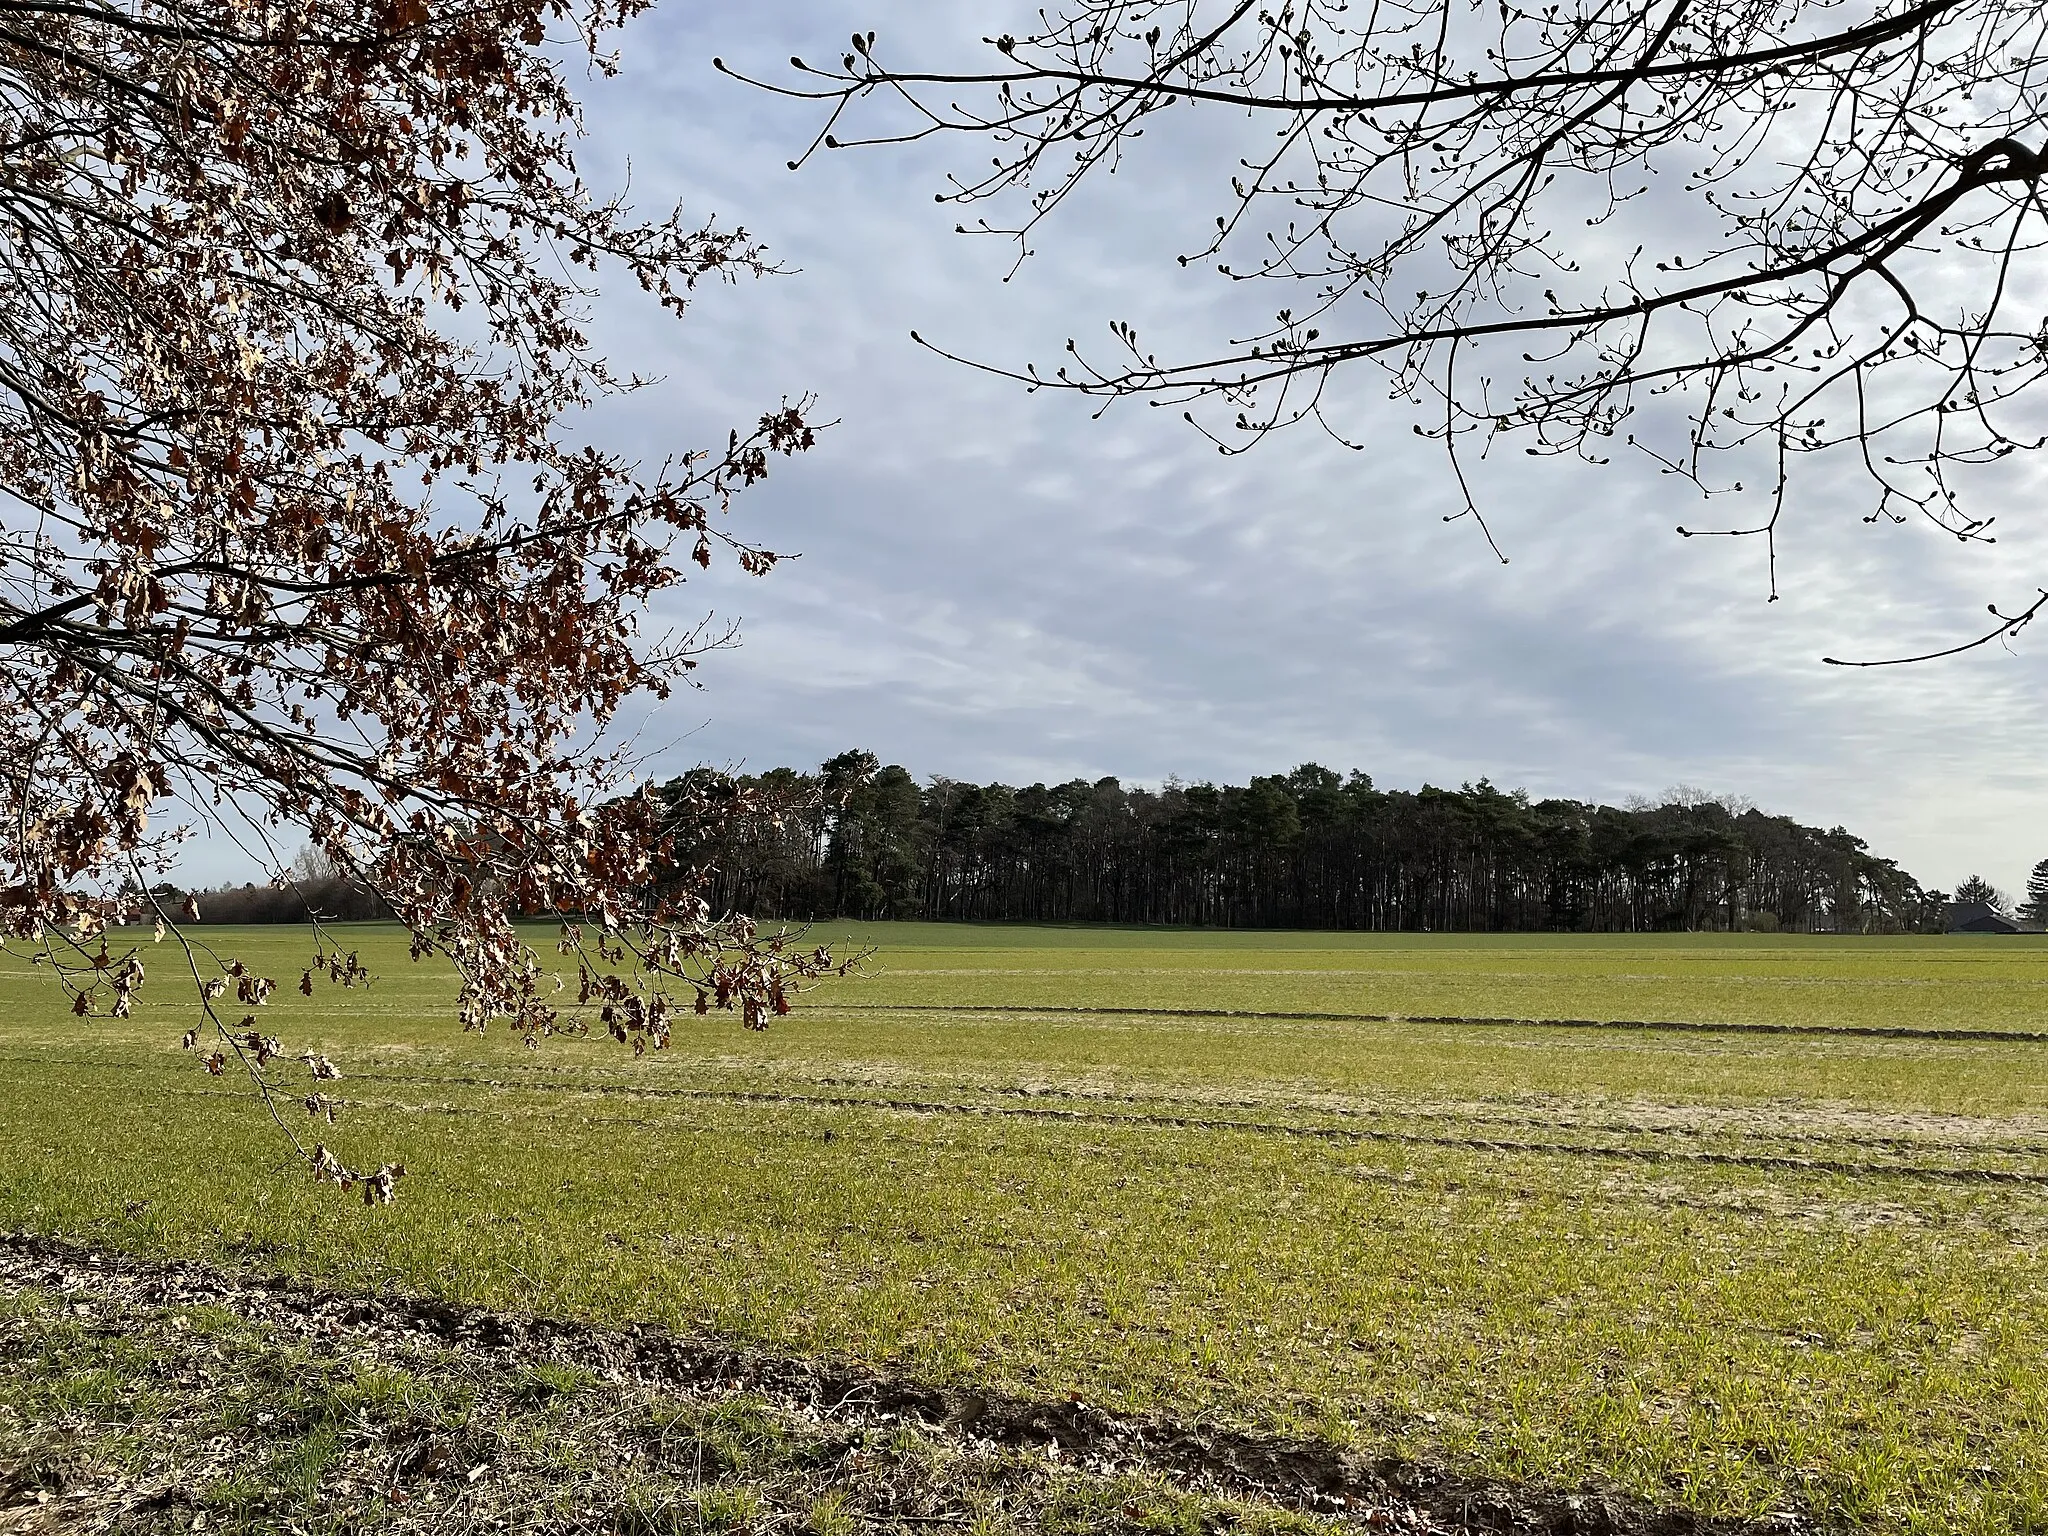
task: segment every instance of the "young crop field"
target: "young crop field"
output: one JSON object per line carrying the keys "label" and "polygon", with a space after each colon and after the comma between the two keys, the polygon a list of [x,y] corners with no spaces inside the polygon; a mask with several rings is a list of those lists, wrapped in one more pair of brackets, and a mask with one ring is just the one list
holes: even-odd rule
{"label": "young crop field", "polygon": [[[346,1113],[328,1136],[353,1163],[405,1162],[398,1204],[372,1211],[304,1178],[246,1090],[202,1074],[177,1039],[190,1022],[173,980],[156,980],[132,1020],[74,1019],[48,980],[12,958],[0,982],[0,1229],[223,1276],[273,1277],[617,1329],[628,1325],[951,1394],[947,1401],[1065,1403],[1273,1442],[1292,1439],[1468,1481],[1787,1529],[1992,1533],[2048,1529],[2048,951],[2042,939],[1261,934],[879,925],[830,936],[874,946],[865,976],[820,989],[766,1034],[692,1017],[669,1051],[639,1061],[602,1039],[519,1043],[456,1030],[445,973],[410,961],[390,929],[347,929],[378,977],[369,989],[272,1003],[265,1028],[342,1066]],[[153,1357],[75,1328],[39,1281],[0,1279],[1,1530],[9,1477],[49,1423],[147,1459],[134,1393],[103,1388]],[[1095,1521],[1048,1514],[1073,1494],[888,1510],[812,1482],[761,1493],[724,1527],[818,1526],[820,1500],[857,1525],[1176,1529],[1259,1523],[1239,1507],[1096,1489]],[[309,1530],[340,1519],[343,1497],[310,1476],[254,1501],[245,1476],[208,1508],[216,1530],[255,1509]],[[283,927],[208,937],[296,978],[310,939]],[[303,1430],[345,1462],[347,1417]],[[85,1360],[103,1389],[67,1397],[54,1383]]]}

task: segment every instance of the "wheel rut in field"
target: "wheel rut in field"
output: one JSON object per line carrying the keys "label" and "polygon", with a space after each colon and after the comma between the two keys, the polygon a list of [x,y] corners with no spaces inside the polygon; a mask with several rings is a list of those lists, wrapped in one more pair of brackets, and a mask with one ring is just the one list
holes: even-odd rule
{"label": "wheel rut in field", "polygon": [[[570,1074],[562,1069],[508,1064],[497,1068],[504,1076],[482,1076],[472,1073],[351,1071],[350,1080],[424,1087],[472,1087],[540,1093],[695,1099],[745,1098],[748,1090],[678,1089]],[[2048,1159],[2048,1132],[2026,1140],[1893,1135],[1787,1128],[1744,1130],[1744,1138],[1766,1144],[1903,1152]],[[1589,1135],[1637,1136],[1665,1140],[1703,1139],[1713,1129],[1684,1124],[1611,1119],[1567,1120],[1557,1115],[1457,1111],[1440,1117],[1465,1125],[1566,1129]],[[1061,1087],[969,1083],[941,1087],[941,1091],[1005,1100],[1054,1100],[1082,1104],[1155,1105],[1171,1095]],[[953,1100],[879,1098],[859,1093],[843,1095],[789,1092],[754,1095],[766,1101],[839,1107],[861,1106],[929,1113],[1005,1113],[1007,1105],[984,1106]],[[1104,1119],[1203,1128],[1230,1128],[1286,1134],[1342,1136],[1348,1128],[1215,1119],[1211,1117],[1113,1113]],[[1430,1111],[1336,1104],[1314,1106],[1314,1113],[1327,1119],[1409,1121],[1432,1118]],[[1277,1107],[1274,1099],[1204,1097],[1190,1101],[1205,1108],[1253,1112]],[[141,1074],[151,1064],[83,1056],[69,1064],[85,1071]],[[1829,1170],[1898,1172],[1911,1177],[1917,1165],[1823,1159]],[[811,1076],[802,1080],[827,1088],[874,1089],[883,1085],[861,1077]],[[1945,1170],[1962,1180],[2026,1170],[1974,1170],[1966,1166]],[[1731,1154],[1735,1156],[1777,1156],[1787,1166],[1822,1166],[1793,1154]],[[172,1089],[180,1097],[218,1097],[226,1090]],[[0,1063],[46,1059],[0,1053]],[[1388,1132],[1387,1137],[1422,1139],[1427,1133]],[[1584,1150],[1580,1144],[1544,1144],[1563,1150]],[[337,1104],[369,1107],[366,1101],[337,1099]],[[2023,1178],[2020,1182],[2048,1182],[2046,1175]],[[1042,1114],[1054,1113],[1047,1106],[1033,1105]],[[1944,1170],[1935,1165],[1928,1176],[1940,1176]]]}
{"label": "wheel rut in field", "polygon": [[861,1109],[920,1115],[949,1115],[1084,1125],[1244,1133],[1348,1144],[1391,1144],[1493,1153],[1570,1156],[1640,1163],[1716,1166],[1865,1178],[1884,1177],[1960,1184],[2003,1184],[2048,1188],[2048,1172],[1922,1163],[1860,1161],[1740,1152],[1539,1140],[1155,1113],[1118,1113],[1096,1110],[845,1094],[676,1088],[584,1083],[536,1088],[492,1078],[358,1073],[356,1081],[384,1081],[420,1086],[462,1086],[631,1098]]}
{"label": "wheel rut in field", "polygon": [[912,1422],[945,1434],[1044,1454],[1091,1471],[1150,1475],[1184,1487],[1335,1517],[1367,1530],[1448,1536],[1790,1536],[1813,1528],[1796,1510],[1759,1522],[1719,1521],[1594,1490],[1551,1489],[1464,1476],[1414,1461],[1369,1456],[1327,1441],[1269,1436],[1221,1426],[1118,1413],[1075,1398],[1032,1399],[961,1385],[925,1383],[834,1361],[774,1355],[715,1338],[684,1335],[646,1324],[620,1329],[466,1306],[429,1296],[337,1291],[251,1269],[129,1256],[24,1233],[0,1233],[0,1291],[48,1291],[90,1311],[96,1332],[120,1331],[121,1319],[198,1304],[218,1308],[314,1349],[347,1338],[451,1352],[511,1371],[547,1362],[575,1366],[612,1381],[704,1400],[744,1394],[818,1421],[860,1424]]}
{"label": "wheel rut in field", "polygon": [[[1316,1095],[1245,1097],[1031,1083],[960,1081],[942,1082],[804,1073],[789,1078],[818,1088],[886,1092],[893,1086],[912,1087],[968,1099],[1039,1100],[1123,1106],[1173,1104],[1209,1111],[1226,1110],[1248,1112],[1295,1110],[1331,1119],[1393,1122],[1436,1121],[1467,1125],[1568,1130],[1585,1134],[1691,1139],[1729,1133],[1722,1124],[1674,1119],[1597,1117],[1453,1106],[1325,1102]],[[1883,1151],[2048,1157],[2048,1129],[2010,1139],[1846,1132],[1783,1123],[1743,1127],[1735,1134],[1765,1144],[1865,1148]],[[621,1078],[565,1073],[561,1068],[509,1065],[499,1069],[529,1074],[528,1088],[561,1091],[597,1086],[632,1092],[638,1085]],[[435,1081],[430,1074],[369,1074],[380,1081]]]}
{"label": "wheel rut in field", "polygon": [[[1504,1154],[1577,1157],[1629,1163],[1716,1166],[1858,1178],[1892,1178],[1951,1184],[2048,1188],[2048,1172],[2027,1169],[1799,1156],[1794,1154],[1603,1144],[1339,1125],[1317,1125],[1184,1114],[1141,1113],[874,1095],[679,1088],[591,1081],[527,1082],[478,1075],[355,1071],[351,1080],[423,1088],[475,1088],[543,1094],[867,1110],[919,1115],[944,1115],[1107,1126],[1244,1133],[1337,1143],[1405,1145]],[[2048,1156],[2048,1147],[2030,1143],[1943,1142],[1935,1139],[1816,1135],[1813,1144],[1888,1150],[2027,1157]],[[1683,1128],[1602,1124],[1582,1128],[1589,1133],[1668,1138],[1697,1134]],[[1537,1118],[1503,1116],[1466,1122],[1518,1127],[1558,1123]],[[417,1105],[354,1098],[338,1100],[339,1107],[420,1109]],[[990,1088],[991,1097],[1066,1097],[1056,1091]],[[223,1097],[232,1089],[167,1089],[179,1097]],[[1809,1139],[1789,1131],[1759,1138],[1798,1144]],[[1333,1118],[1363,1117],[1377,1112],[1341,1109],[1322,1111]],[[450,1115],[477,1112],[452,1104],[435,1107]],[[1252,1101],[1227,1101],[1223,1107],[1256,1108]]]}
{"label": "wheel rut in field", "polygon": [[1370,1023],[1503,1028],[1636,1031],[1771,1036],[1864,1038],[1952,1043],[2048,1043],[2048,1031],[2006,1029],[1860,1025],[1811,1025],[1776,1023],[1720,1023],[1673,1020],[1613,1020],[1346,1012],[1027,1004],[844,1003],[819,1002],[813,1005],[818,1012],[925,1012],[958,1014],[1141,1017],[1290,1022]]}

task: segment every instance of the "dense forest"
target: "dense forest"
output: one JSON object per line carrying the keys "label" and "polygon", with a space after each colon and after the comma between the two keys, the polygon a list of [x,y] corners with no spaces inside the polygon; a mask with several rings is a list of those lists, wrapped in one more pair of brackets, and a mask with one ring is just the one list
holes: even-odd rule
{"label": "dense forest", "polygon": [[768,918],[1000,920],[1383,930],[1547,931],[1774,930],[1853,932],[1938,931],[1944,900],[1840,827],[1825,831],[1689,791],[1622,808],[1501,791],[1485,780],[1450,789],[1380,790],[1365,773],[1341,775],[1312,763],[1240,786],[1168,781],[1157,789],[1124,786],[1114,778],[1025,787],[916,779],[906,769],[854,750],[807,774],[787,769],[731,779],[704,769],[666,786],[673,803],[743,794],[765,810],[693,852],[693,862],[714,866],[714,904]]}

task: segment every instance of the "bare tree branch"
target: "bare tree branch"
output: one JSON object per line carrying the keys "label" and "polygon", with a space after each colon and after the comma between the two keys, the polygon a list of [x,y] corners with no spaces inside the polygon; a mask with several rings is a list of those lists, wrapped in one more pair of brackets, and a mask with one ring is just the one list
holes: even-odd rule
{"label": "bare tree branch", "polygon": [[1604,463],[1618,441],[1700,496],[1760,505],[1713,531],[1762,536],[1772,547],[1792,482],[1838,461],[1864,478],[1868,521],[1923,517],[1960,540],[1985,538],[1992,519],[1971,503],[1997,493],[1996,467],[2048,438],[2041,385],[2048,368],[2048,210],[2040,195],[2048,167],[2048,12],[2019,0],[1571,0],[1541,7],[1488,0],[1383,0],[1361,11],[1329,0],[1296,0],[1263,9],[1211,0],[1073,0],[1044,13],[1034,34],[986,39],[999,65],[946,71],[892,66],[873,34],[858,35],[834,67],[792,61],[793,76],[754,83],[828,107],[827,149],[963,134],[988,141],[994,160],[950,184],[940,201],[990,210],[960,231],[1012,239],[1021,262],[1040,226],[1096,176],[1146,174],[1134,151],[1170,154],[1176,130],[1244,123],[1236,163],[1214,165],[1220,211],[1179,264],[1286,291],[1267,323],[1208,349],[1158,356],[1118,319],[1106,354],[1072,343],[1057,366],[974,362],[1032,387],[1175,404],[1225,452],[1306,422],[1355,447],[1371,393],[1329,389],[1354,364],[1376,365],[1425,435],[1487,455],[1507,447]]}

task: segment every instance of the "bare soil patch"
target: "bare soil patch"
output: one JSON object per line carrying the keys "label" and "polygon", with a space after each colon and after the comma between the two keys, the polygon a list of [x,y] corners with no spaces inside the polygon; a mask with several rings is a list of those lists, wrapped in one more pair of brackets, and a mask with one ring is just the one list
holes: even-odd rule
{"label": "bare soil patch", "polygon": [[1743,1526],[1630,1502],[1597,1490],[1512,1487],[1321,1443],[1112,1414],[1075,1398],[1039,1401],[922,1384],[843,1364],[779,1357],[644,1326],[612,1329],[453,1305],[430,1297],[336,1292],[257,1272],[97,1252],[24,1234],[0,1235],[0,1534],[64,1531],[798,1531],[843,1536],[862,1529],[1178,1533],[1347,1530],[1607,1536],[1722,1536],[1807,1529],[1796,1510]]}

